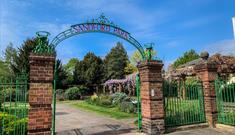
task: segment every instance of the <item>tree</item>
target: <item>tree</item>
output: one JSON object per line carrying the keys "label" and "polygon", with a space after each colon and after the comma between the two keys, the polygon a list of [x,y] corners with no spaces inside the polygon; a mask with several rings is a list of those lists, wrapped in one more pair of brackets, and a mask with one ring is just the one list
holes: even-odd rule
{"label": "tree", "polygon": [[104,77],[108,80],[109,79],[120,79],[124,78],[125,74],[125,72],[124,70],[128,63],[128,58],[127,53],[122,44],[123,43],[118,42],[116,46],[112,48],[110,52],[106,55],[105,60],[105,73],[106,77]]}
{"label": "tree", "polygon": [[138,71],[137,67],[135,66],[130,63],[128,63],[126,67],[124,69],[125,75],[128,75]]}
{"label": "tree", "polygon": [[16,58],[17,54],[17,50],[14,48],[12,43],[9,43],[9,44],[6,48],[4,52],[4,59],[2,60],[0,60],[0,76],[3,78],[13,78],[14,76],[14,74],[12,70],[11,69],[11,63],[13,63],[15,58]]}
{"label": "tree", "polygon": [[104,73],[103,62],[101,58],[96,56],[94,53],[87,53],[87,55],[85,56],[83,61],[85,66],[87,70],[84,72],[85,74],[86,85],[90,86],[95,85],[97,85],[101,83],[102,82]]}
{"label": "tree", "polygon": [[96,56],[94,53],[93,53],[90,52],[85,55],[83,60],[78,62],[77,62],[74,73],[74,80],[76,84],[85,85],[89,87],[91,86],[98,85],[101,83],[102,83],[104,74],[103,62],[101,58]]}
{"label": "tree", "polygon": [[[130,58],[130,61],[133,66],[136,66],[138,62],[140,62],[142,59],[142,57],[139,51],[137,49],[132,55]],[[156,57],[156,53],[157,54],[155,50],[151,50],[153,51],[151,53],[153,58]],[[145,55],[147,53],[145,50]]]}
{"label": "tree", "polygon": [[64,68],[67,74],[67,81],[68,85],[69,85],[73,84],[74,80],[74,76],[73,78],[74,74],[73,76],[75,70],[76,64],[80,61],[76,58],[71,58],[73,59],[70,59],[68,63],[64,66]]}
{"label": "tree", "polygon": [[28,39],[25,41],[24,42],[20,48],[18,48],[18,52],[17,56],[13,58],[13,62],[11,64],[11,68],[15,74],[20,73],[23,71],[26,71],[24,72],[29,73],[29,56],[32,51],[36,46],[36,40],[38,39],[34,38],[32,39]]}
{"label": "tree", "polygon": [[56,60],[56,68],[55,66],[57,78],[56,79],[56,89],[63,89],[67,87],[67,82],[66,78],[67,80],[67,75],[62,65],[61,60],[57,59],[59,60]]}
{"label": "tree", "polygon": [[12,75],[7,63],[2,60],[0,60],[0,80],[5,78],[9,78],[13,76]]}
{"label": "tree", "polygon": [[85,84],[85,77],[84,73],[86,69],[86,68],[83,61],[78,61],[75,67],[75,70],[73,74],[73,79],[75,84],[79,84],[80,85]]}
{"label": "tree", "polygon": [[188,51],[183,54],[183,56],[179,57],[173,64],[173,68],[175,68],[179,67],[179,66],[191,61],[196,59],[200,58],[199,54],[197,54],[195,50],[192,49]]}
{"label": "tree", "polygon": [[16,59],[17,55],[17,50],[14,48],[12,43],[8,43],[10,44],[6,47],[4,54],[4,58],[5,62],[9,65],[10,68],[11,63],[14,63],[14,59]]}

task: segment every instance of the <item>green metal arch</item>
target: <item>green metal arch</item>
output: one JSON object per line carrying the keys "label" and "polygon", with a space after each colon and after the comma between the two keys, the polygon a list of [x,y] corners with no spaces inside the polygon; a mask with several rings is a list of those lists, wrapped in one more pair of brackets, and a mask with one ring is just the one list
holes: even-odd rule
{"label": "green metal arch", "polygon": [[[74,25],[73,25],[68,29],[60,33],[52,39],[51,43],[49,44],[53,47],[56,48],[57,45],[64,40],[70,37],[81,34],[88,33],[103,33],[116,36],[123,39],[131,44],[139,51],[141,55],[143,60],[147,59],[146,58],[144,49],[140,43],[134,38],[130,35],[130,33],[124,30],[123,29],[111,24],[105,23],[88,22],[86,23],[82,23]],[[81,31],[79,32],[75,30],[76,25],[77,26],[81,26],[82,25],[96,25],[100,26],[109,27],[111,29],[117,29],[122,31],[128,34],[128,38],[125,38],[121,36],[118,34],[108,31],[103,31],[99,29],[95,30],[91,30]]]}

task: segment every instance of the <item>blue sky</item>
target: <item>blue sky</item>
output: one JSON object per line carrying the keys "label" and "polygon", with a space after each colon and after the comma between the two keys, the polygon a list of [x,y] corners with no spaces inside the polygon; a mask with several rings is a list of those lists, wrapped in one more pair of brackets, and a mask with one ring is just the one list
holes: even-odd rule
{"label": "blue sky", "polygon": [[[225,54],[235,54],[235,42],[233,37],[232,22],[232,17],[235,16],[235,0],[147,0],[0,0],[0,46],[1,56],[3,56],[2,52],[11,41],[15,47],[19,47],[26,38],[30,38],[34,36],[36,31],[45,30],[51,33],[50,40],[59,33],[69,28],[71,25],[84,22],[89,19],[96,18],[103,12],[109,19],[122,28],[128,31],[136,39],[142,44],[151,42],[155,43],[154,49],[157,50],[158,57],[162,59],[166,65],[172,62],[184,52],[190,49],[194,49],[199,52],[206,50],[212,53],[219,52]],[[131,44],[117,37],[110,35],[98,33],[90,33],[72,37],[64,41],[57,46],[58,56],[65,63],[71,58],[75,57],[82,59],[87,52],[91,51],[103,58],[115,44],[118,40],[122,42],[128,53],[129,56],[136,50]]]}

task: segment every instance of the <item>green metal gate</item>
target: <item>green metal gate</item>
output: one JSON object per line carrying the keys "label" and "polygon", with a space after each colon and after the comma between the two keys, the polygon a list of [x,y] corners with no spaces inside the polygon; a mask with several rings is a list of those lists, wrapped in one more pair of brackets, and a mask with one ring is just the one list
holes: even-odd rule
{"label": "green metal gate", "polygon": [[205,122],[204,101],[202,91],[202,85],[201,83],[190,85],[183,84],[183,83],[179,84],[165,81],[163,85],[164,106],[165,114],[165,123],[166,127],[170,127],[177,126],[193,124]]}
{"label": "green metal gate", "polygon": [[227,125],[231,125],[235,126],[235,83],[230,82],[228,79],[217,78],[215,82],[216,98],[217,107],[218,115],[218,123],[227,124]]}
{"label": "green metal gate", "polygon": [[138,131],[141,131],[142,127],[142,119],[141,108],[141,104],[140,89],[140,78],[139,74],[136,74],[136,86],[137,100],[138,104],[137,102],[137,106],[138,120]]}
{"label": "green metal gate", "polygon": [[27,134],[28,113],[28,107],[29,109],[28,100],[28,87],[27,76],[24,72],[24,74],[18,75],[16,78],[12,79],[1,79],[0,82],[0,133],[3,135],[23,135]]}
{"label": "green metal gate", "polygon": [[52,115],[52,135],[55,135],[55,126],[56,112],[56,86],[57,76],[57,72],[58,66],[57,65],[57,61],[55,62],[54,73],[53,88],[53,99],[52,103],[53,101]]}

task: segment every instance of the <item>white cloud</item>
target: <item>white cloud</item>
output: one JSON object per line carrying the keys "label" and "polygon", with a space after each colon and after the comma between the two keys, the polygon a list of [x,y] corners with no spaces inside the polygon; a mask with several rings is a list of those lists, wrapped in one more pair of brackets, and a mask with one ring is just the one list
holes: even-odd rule
{"label": "white cloud", "polygon": [[169,8],[161,9],[157,8],[153,10],[149,10],[137,5],[136,1],[132,0],[115,0],[111,1],[99,0],[101,1],[88,0],[82,1],[72,0],[67,3],[67,6],[71,8],[71,7],[77,11],[80,17],[93,16],[97,16],[97,13],[101,13],[103,12],[114,21],[114,23],[118,21],[121,24],[127,24],[128,29],[124,28],[128,30],[132,35],[132,36],[137,38],[140,39],[148,38],[149,40],[153,38],[155,38],[160,35],[158,34],[160,33],[156,32],[154,28],[170,19],[170,17],[168,17],[174,13]]}
{"label": "white cloud", "polygon": [[227,39],[228,40],[224,40],[218,41],[214,43],[207,45],[206,46],[204,50],[205,50],[212,54],[219,53],[226,55],[235,55],[235,40],[231,40]]}

